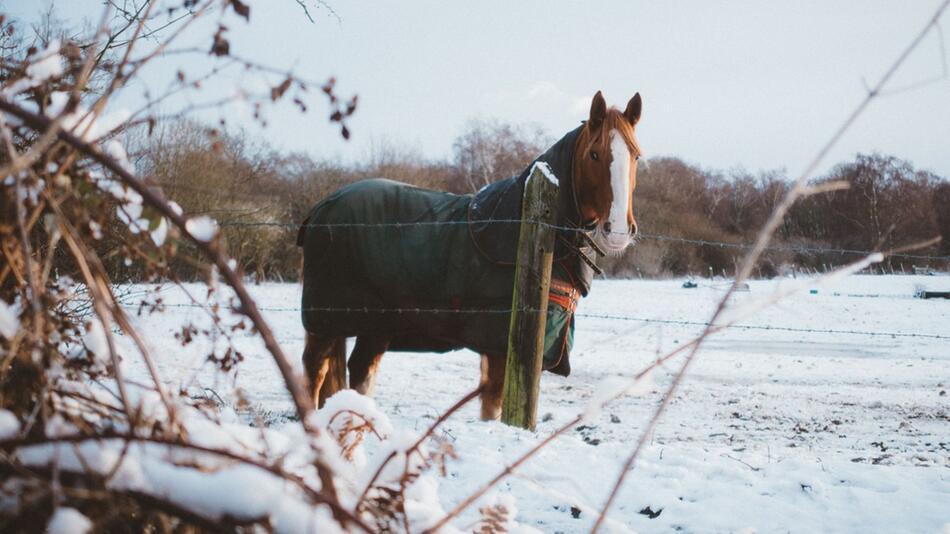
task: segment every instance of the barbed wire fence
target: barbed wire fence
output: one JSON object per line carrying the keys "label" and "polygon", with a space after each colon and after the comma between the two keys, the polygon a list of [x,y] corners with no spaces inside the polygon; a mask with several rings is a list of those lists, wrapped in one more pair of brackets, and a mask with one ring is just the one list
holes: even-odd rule
{"label": "barbed wire fence", "polygon": [[[356,308],[334,307],[280,307],[258,306],[261,312],[277,312],[298,313],[307,312],[361,314],[385,314],[408,315],[439,314],[457,315],[490,314],[511,315],[513,308],[473,309],[429,308],[414,307],[398,308]],[[808,328],[768,325],[726,324],[723,329],[825,334],[902,338],[916,338],[950,340],[950,335],[927,333],[842,329]],[[574,316],[582,318],[666,325],[707,327],[715,325],[709,322],[612,314],[576,312]],[[204,308],[204,305],[193,303],[165,303],[160,306],[166,308]],[[529,313],[541,313],[539,309],[523,308],[518,311]]]}
{"label": "barbed wire fence", "polygon": [[[373,223],[308,223],[304,225],[299,223],[276,221],[228,221],[219,223],[223,227],[275,227],[289,229],[298,229],[302,226],[333,229],[338,228],[405,228],[435,226],[468,225],[473,223],[466,220],[459,221],[432,221]],[[635,239],[645,239],[740,250],[747,251],[752,249],[755,245],[749,244],[689,238],[649,233],[637,233]],[[801,253],[815,253],[865,256],[878,251],[830,247],[799,246],[789,245],[771,245],[764,248],[767,251]],[[584,232],[585,230],[576,228],[531,221],[524,221],[520,220],[492,220],[490,224],[504,224],[519,225],[523,223],[549,227],[556,230],[570,232]],[[930,255],[896,252],[888,255],[892,257],[939,262],[950,262],[950,255]],[[221,210],[240,213],[244,210]]]}
{"label": "barbed wire fence", "polygon": [[[497,315],[510,315],[514,310],[510,307],[477,308],[467,307],[462,308],[413,306],[379,308],[355,307],[289,307],[259,306],[260,311],[276,313],[303,313],[312,312],[332,314],[346,314],[369,317],[381,315],[449,315],[466,316],[482,314]],[[350,222],[344,223],[298,223],[269,220],[265,221],[219,221],[220,227],[274,227],[296,231],[302,227],[334,229],[386,229],[407,230],[445,226],[470,225],[471,221],[422,221],[375,223]],[[727,330],[770,332],[784,332],[814,335],[836,335],[878,337],[897,339],[927,339],[950,340],[950,336],[936,333],[895,331],[797,327],[780,324],[726,324],[721,328]],[[578,311],[573,314],[578,318],[658,325],[708,328],[716,325],[712,322],[606,313],[595,313]],[[747,251],[754,245],[686,238],[657,234],[640,233],[636,239],[653,239],[699,246],[707,246]],[[811,253],[868,256],[877,251],[822,247],[774,245],[763,250],[804,254]],[[510,224],[515,228],[523,224],[537,224],[564,232],[586,232],[584,229],[540,222],[513,219],[491,221],[491,224]],[[950,256],[915,254],[904,252],[892,252],[888,256],[932,262],[950,262]],[[833,296],[872,298],[914,298],[918,295],[896,295],[829,293]],[[205,305],[193,303],[163,303],[163,308],[200,308]],[[726,289],[724,280],[720,285],[704,284],[709,288]],[[518,309],[522,312],[539,313],[538,309]],[[242,213],[242,210],[221,210],[227,212]],[[303,337],[284,338],[301,341]]]}

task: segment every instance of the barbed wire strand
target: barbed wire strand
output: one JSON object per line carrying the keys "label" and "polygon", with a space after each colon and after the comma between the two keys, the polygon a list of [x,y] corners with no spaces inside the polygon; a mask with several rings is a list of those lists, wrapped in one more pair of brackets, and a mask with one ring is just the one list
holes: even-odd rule
{"label": "barbed wire strand", "polygon": [[[349,228],[393,228],[398,229],[416,227],[447,226],[476,224],[486,224],[479,221],[474,223],[467,220],[457,221],[425,221],[374,223],[310,223],[304,224],[273,221],[228,221],[218,223],[223,227],[280,227],[298,229],[303,226],[314,228],[342,229]],[[638,233],[635,239],[649,239],[705,246],[743,250],[750,250],[755,245],[678,237],[660,234]],[[802,253],[815,253],[859,255],[865,256],[877,252],[867,250],[786,245],[774,245],[766,247],[768,251]],[[535,224],[561,231],[576,232],[587,232],[583,229],[535,221],[523,221],[519,219],[504,219],[502,220],[491,220],[489,224]],[[950,261],[950,256],[900,253],[892,253],[889,257],[935,261]]]}
{"label": "barbed wire strand", "polygon": [[[364,314],[393,314],[406,315],[437,314],[458,315],[481,314],[511,314],[513,310],[508,308],[463,309],[445,308],[383,308],[309,307],[305,308],[295,307],[259,307],[259,311],[276,312],[310,312]],[[730,329],[832,334],[889,337],[902,337],[950,340],[950,335],[924,333],[857,330],[820,329],[765,325],[751,325],[733,324],[720,326]],[[684,326],[719,326],[709,322],[641,317],[610,314],[588,313],[574,313],[576,317],[585,318]],[[194,303],[163,303],[156,306],[160,308],[203,308],[207,306]],[[523,313],[540,313],[539,309],[526,308],[518,310]],[[128,307],[137,307],[137,304],[124,304]]]}

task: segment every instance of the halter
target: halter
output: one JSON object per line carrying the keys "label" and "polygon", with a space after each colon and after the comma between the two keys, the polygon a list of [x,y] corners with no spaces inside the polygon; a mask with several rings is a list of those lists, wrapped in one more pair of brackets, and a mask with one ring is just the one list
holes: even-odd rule
{"label": "halter", "polygon": [[589,291],[594,272],[601,272],[587,254],[591,251],[602,255],[603,251],[594,245],[591,235],[594,229],[592,224],[583,224],[574,185],[573,164],[576,140],[584,126],[583,124],[567,134],[531,163],[517,176],[487,185],[475,193],[469,208],[469,230],[475,245],[486,258],[496,264],[513,265],[516,261],[519,232],[512,230],[510,221],[520,219],[525,185],[535,162],[545,162],[559,180],[558,197],[558,221],[557,238],[554,254],[555,263],[564,269],[584,296]]}

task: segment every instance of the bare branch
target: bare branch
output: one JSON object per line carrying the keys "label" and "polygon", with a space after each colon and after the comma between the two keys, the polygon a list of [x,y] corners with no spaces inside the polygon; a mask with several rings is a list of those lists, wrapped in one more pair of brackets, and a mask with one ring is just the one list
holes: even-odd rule
{"label": "bare branch", "polygon": [[[807,192],[806,181],[830,151],[850,128],[871,102],[932,28],[936,26],[942,14],[950,4],[950,0],[945,0],[937,9],[927,24],[885,73],[870,92],[832,136],[798,178],[791,189],[773,211],[769,219],[759,232],[752,250],[746,255],[733,283],[723,296],[709,322],[715,324],[728,305],[729,298],[734,294],[739,284],[748,279],[753,269],[785,215],[795,201]],[[652,432],[672,397],[675,393],[699,350],[703,341],[711,332],[711,326],[706,328],[693,347],[676,375],[633,451],[628,457],[616,480],[599,516],[592,529],[592,533],[599,529],[618,494],[628,473],[632,468],[647,438]]]}
{"label": "bare branch", "polygon": [[[60,131],[58,135],[60,139],[110,170],[128,186],[142,196],[145,202],[157,210],[177,227],[179,231],[210,259],[234,290],[241,304],[240,312],[247,316],[261,335],[267,348],[275,360],[294,401],[295,406],[304,426],[308,426],[307,416],[312,408],[312,401],[307,397],[301,384],[267,324],[217,241],[205,241],[198,239],[188,231],[186,218],[171,208],[166,199],[147,186],[95,146],[66,131]],[[49,128],[51,121],[47,118],[33,113],[0,97],[0,110],[15,116],[39,132]]]}

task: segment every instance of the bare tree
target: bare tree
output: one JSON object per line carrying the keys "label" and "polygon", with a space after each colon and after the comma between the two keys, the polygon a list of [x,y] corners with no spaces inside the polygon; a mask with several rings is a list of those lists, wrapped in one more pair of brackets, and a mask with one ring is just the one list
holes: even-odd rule
{"label": "bare tree", "polygon": [[471,120],[453,143],[454,162],[460,173],[463,181],[472,192],[488,184],[509,176],[519,173],[538,155],[542,153],[549,143],[546,135],[538,128],[530,129],[492,120]]}

